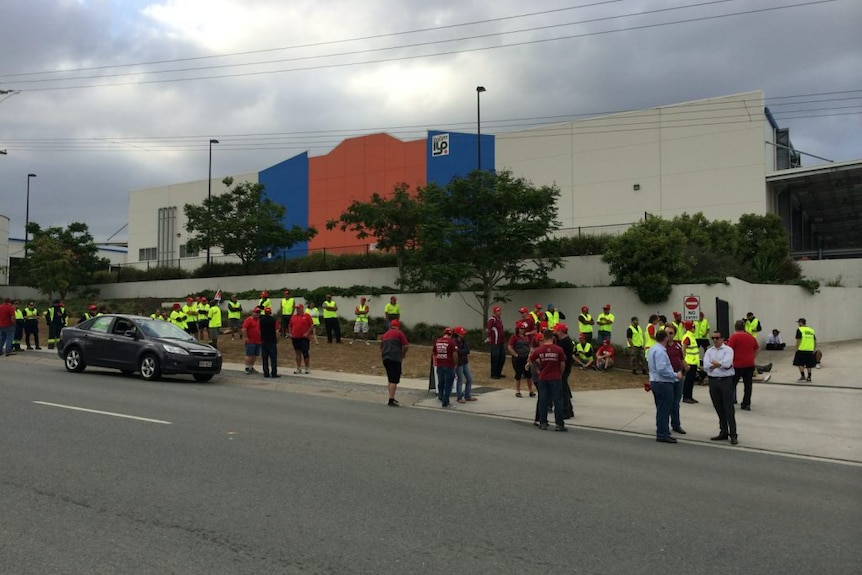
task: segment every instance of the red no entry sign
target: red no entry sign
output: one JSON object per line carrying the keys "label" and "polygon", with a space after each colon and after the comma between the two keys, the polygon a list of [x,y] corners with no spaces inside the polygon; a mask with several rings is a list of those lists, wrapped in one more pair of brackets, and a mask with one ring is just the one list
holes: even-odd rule
{"label": "red no entry sign", "polygon": [[699,298],[696,296],[689,296],[684,299],[684,305],[687,310],[697,310],[699,307]]}

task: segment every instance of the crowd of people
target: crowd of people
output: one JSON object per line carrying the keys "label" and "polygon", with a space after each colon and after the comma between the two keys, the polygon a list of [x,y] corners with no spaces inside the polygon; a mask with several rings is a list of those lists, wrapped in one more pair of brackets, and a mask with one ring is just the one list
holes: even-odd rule
{"label": "crowd of people", "polygon": [[[702,311],[696,321],[683,321],[680,312],[674,312],[672,321],[659,314],[651,314],[645,329],[634,316],[626,327],[625,343],[632,374],[649,374],[645,389],[653,393],[656,406],[656,440],[675,444],[671,431],[685,435],[680,418],[680,403],[699,403],[693,396],[695,382],[709,386],[709,395],[719,420],[719,434],[711,439],[739,443],[734,414],[739,380],[744,384],[740,409],[751,410],[753,383],[760,373],[772,367],[755,365],[761,321],[751,312],[735,323],[733,333],[728,339],[712,328]],[[484,333],[490,354],[490,378],[501,379],[509,355],[514,376],[515,397],[536,397],[535,426],[548,429],[548,412],[554,412],[556,431],[566,431],[565,420],[575,415],[569,378],[574,369],[606,371],[615,367],[616,350],[612,343],[615,318],[608,303],[594,320],[587,305],[579,309],[576,340],[570,336],[565,313],[550,304],[519,308],[520,317],[508,339],[501,317],[502,308],[494,305]],[[295,374],[310,374],[310,342],[318,343],[318,326],[324,326],[327,343],[342,343],[338,307],[331,294],[326,294],[320,310],[314,302],[299,303],[284,289],[277,315],[266,290],[247,318],[235,294],[226,302],[227,322],[223,322],[220,300],[194,295],[166,310],[158,307],[149,317],[168,321],[202,341],[218,346],[218,336],[224,326],[232,339],[239,337],[245,346],[245,374],[256,374],[256,358],[261,357],[264,378],[278,378],[278,339],[290,339],[294,352]],[[473,378],[469,363],[470,348],[464,327],[446,328],[431,348],[440,406],[449,408],[453,387],[457,404],[478,401],[472,393]],[[39,349],[38,319],[43,316],[49,328],[48,347],[52,349],[68,319],[64,303],[57,299],[41,315],[33,302],[22,308],[19,301],[6,299],[0,306],[0,354],[15,355],[24,340],[27,349]],[[388,385],[388,406],[399,406],[396,394],[409,344],[400,324],[401,310],[395,295],[384,308],[386,331],[378,338]],[[795,337],[797,348],[792,365],[799,367],[799,382],[809,382],[822,356],[816,348],[815,331],[800,317]],[[352,344],[359,340],[370,346],[370,306],[363,295],[354,308]],[[782,350],[786,346],[775,328],[766,339],[766,350]],[[80,317],[79,323],[107,312],[106,308],[90,304]]]}
{"label": "crowd of people", "polygon": [[[644,384],[644,390],[653,393],[656,410],[656,442],[677,443],[670,431],[682,435],[686,434],[680,419],[680,402],[697,403],[691,395],[695,375],[702,370],[708,382],[710,398],[718,419],[719,433],[709,439],[716,441],[729,440],[733,446],[739,443],[735,412],[736,404],[744,411],[751,411],[754,378],[758,370],[755,360],[760,348],[756,334],[760,331],[759,322],[750,311],[745,318],[735,322],[734,331],[728,339],[718,330],[708,332],[711,343],[700,360],[700,345],[688,322],[684,322],[685,333],[681,342],[677,340],[679,331],[674,323],[652,331],[654,342],[647,349],[649,382]],[[799,382],[811,382],[811,371],[817,364],[815,331],[807,325],[805,318],[798,318],[796,336],[797,347],[792,364],[799,368]],[[780,340],[776,342],[779,330],[772,330],[772,349],[783,349]],[[738,404],[737,387],[743,381],[743,395]]]}

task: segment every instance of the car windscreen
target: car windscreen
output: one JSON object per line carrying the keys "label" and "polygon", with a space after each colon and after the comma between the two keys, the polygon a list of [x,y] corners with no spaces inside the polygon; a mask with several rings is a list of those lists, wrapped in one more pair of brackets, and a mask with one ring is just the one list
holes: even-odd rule
{"label": "car windscreen", "polygon": [[195,341],[195,338],[171,323],[166,321],[140,318],[137,322],[142,332],[147,336],[153,338],[171,339],[185,341]]}

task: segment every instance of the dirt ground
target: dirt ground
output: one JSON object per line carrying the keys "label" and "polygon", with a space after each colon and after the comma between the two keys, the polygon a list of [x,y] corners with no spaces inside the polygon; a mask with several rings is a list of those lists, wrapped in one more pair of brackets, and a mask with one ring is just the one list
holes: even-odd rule
{"label": "dirt ground", "polygon": [[[320,343],[316,345],[312,340],[310,356],[312,372],[316,370],[371,375],[385,377],[378,341],[370,341],[368,345],[359,340],[352,346],[349,338],[344,338],[341,344],[328,344],[324,335],[318,338]],[[637,388],[642,386],[647,377],[634,375],[628,370],[619,369],[608,372],[574,370],[570,378],[570,385],[577,391]],[[514,389],[515,385],[511,363],[507,360],[503,373],[507,377],[499,380],[490,379],[490,355],[486,351],[473,349],[470,354],[470,364],[475,386]],[[403,364],[403,377],[428,379],[431,357],[431,347],[412,344]],[[231,339],[231,335],[223,333],[217,343],[225,362],[244,363],[244,348],[239,338]],[[294,365],[294,352],[289,340],[281,340],[279,347],[279,365],[283,373],[288,373]],[[40,342],[43,349],[47,348],[48,331],[44,323],[40,321]],[[526,380],[521,386],[526,391]]]}
{"label": "dirt ground", "polygon": [[[318,337],[320,344],[311,343],[310,362],[312,372],[317,369],[326,371],[373,375],[385,378],[385,371],[382,365],[379,342],[371,341],[368,346],[360,340],[351,346],[349,338],[344,338],[341,344],[328,344],[325,337]],[[583,371],[577,369],[570,378],[570,384],[577,390],[601,390],[635,388],[642,386],[647,376],[636,376],[627,370],[613,370],[609,372]],[[469,362],[475,386],[514,389],[515,385],[511,363],[507,361],[503,373],[508,377],[498,380],[490,380],[490,354],[479,350],[471,350]],[[431,346],[411,345],[403,364],[403,377],[428,379],[431,357]],[[230,335],[221,335],[218,344],[226,362],[244,363],[244,349],[239,339],[232,340]],[[279,347],[279,365],[286,374],[294,365],[294,351],[289,340],[281,340]],[[521,384],[526,390],[526,380]]]}

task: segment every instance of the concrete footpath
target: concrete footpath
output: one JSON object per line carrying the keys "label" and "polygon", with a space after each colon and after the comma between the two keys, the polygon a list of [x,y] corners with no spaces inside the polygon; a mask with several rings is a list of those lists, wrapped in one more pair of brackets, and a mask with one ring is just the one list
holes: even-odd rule
{"label": "concrete footpath", "polygon": [[[799,372],[792,364],[793,350],[760,353],[758,363],[773,363],[770,382],[754,384],[751,411],[736,410],[739,445],[734,447],[727,442],[713,442],[708,439],[718,433],[717,417],[710,401],[707,386],[695,386],[694,394],[697,404],[681,404],[681,421],[687,435],[675,435],[680,441],[701,443],[731,449],[747,449],[837,461],[862,465],[862,379],[855,365],[862,356],[862,340],[821,345],[824,356],[822,369],[814,369],[812,383],[798,383]],[[573,378],[575,418],[566,422],[572,428],[586,428],[655,438],[655,408],[652,395],[640,389],[578,392],[576,371]],[[451,412],[503,418],[533,424],[536,400],[528,397],[516,398],[513,391],[483,387],[476,390],[477,401],[464,404],[454,403]],[[381,404],[386,402],[386,381],[383,372],[379,377],[344,373],[314,371],[309,375],[293,375],[290,367],[281,367],[283,379],[369,385],[380,387]],[[411,399],[414,408],[441,409],[436,394],[428,389],[428,380],[403,379],[399,387],[399,396],[404,405]],[[243,371],[241,364],[224,364],[224,371]]]}

